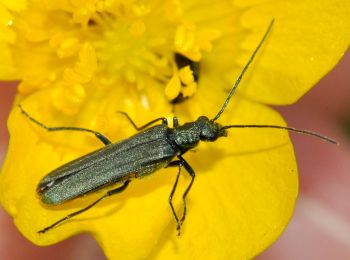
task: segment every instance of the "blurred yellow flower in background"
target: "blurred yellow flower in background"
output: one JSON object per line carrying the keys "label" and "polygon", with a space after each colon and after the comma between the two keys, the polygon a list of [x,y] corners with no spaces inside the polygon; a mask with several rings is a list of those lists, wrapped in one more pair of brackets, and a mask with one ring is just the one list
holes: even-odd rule
{"label": "blurred yellow flower in background", "polygon": [[[284,124],[283,119],[272,109],[266,106],[290,104],[297,100],[334,66],[344,53],[350,42],[350,3],[342,1],[194,1],[147,1],[87,0],[45,1],[29,0],[7,1],[0,2],[0,79],[5,80],[19,80],[18,95],[8,122],[11,137],[8,154],[0,175],[0,202],[13,217],[19,230],[35,244],[48,245],[84,231],[92,234],[110,259],[138,259],[142,257],[175,259],[241,259],[252,258],[274,242],[290,220],[297,195],[297,169],[292,146],[286,132],[275,130],[230,130],[229,137],[212,144],[203,144],[194,152],[184,155],[198,175],[188,198],[188,214],[181,237],[176,237],[176,225],[167,202],[176,174],[176,169],[163,169],[150,178],[133,181],[126,191],[101,203],[89,211],[40,236],[37,231],[70,213],[87,205],[102,195],[103,191],[54,207],[48,207],[42,204],[36,193],[36,187],[42,177],[58,166],[100,147],[100,142],[88,134],[71,132],[49,133],[29,122],[20,112],[16,105],[20,103],[33,117],[50,126],[73,126],[89,128],[102,132],[115,142],[135,133],[134,128],[117,111],[125,111],[140,125],[160,116],[173,117],[170,101],[180,95],[190,98],[174,107],[182,123],[190,121],[201,115],[214,116],[222,104],[233,82],[257,44],[271,19],[275,18],[275,26],[228,109],[219,120],[223,124]],[[190,178],[184,173],[174,198],[177,209],[181,210],[181,196]],[[190,66],[179,67],[175,58],[179,54],[200,67],[198,80]]]}

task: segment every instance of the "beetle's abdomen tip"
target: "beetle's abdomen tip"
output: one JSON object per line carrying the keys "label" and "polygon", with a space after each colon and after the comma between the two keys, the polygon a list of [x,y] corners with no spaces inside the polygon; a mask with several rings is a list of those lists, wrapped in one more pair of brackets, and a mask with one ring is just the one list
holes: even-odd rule
{"label": "beetle's abdomen tip", "polygon": [[45,193],[41,193],[43,194],[39,194],[41,202],[47,205],[53,205],[51,206],[62,204],[62,202],[60,198],[51,194]]}
{"label": "beetle's abdomen tip", "polygon": [[36,190],[42,202],[47,205],[57,205],[62,203],[62,202],[55,194],[52,189],[49,189],[54,185],[54,181],[49,181],[51,182],[40,182]]}

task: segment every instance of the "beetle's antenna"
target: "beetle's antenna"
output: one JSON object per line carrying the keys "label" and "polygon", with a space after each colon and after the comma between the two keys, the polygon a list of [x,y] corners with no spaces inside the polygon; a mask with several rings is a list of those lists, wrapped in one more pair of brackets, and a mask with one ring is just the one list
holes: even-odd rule
{"label": "beetle's antenna", "polygon": [[249,60],[245,66],[242,70],[234,85],[230,91],[230,92],[223,105],[221,109],[217,114],[211,121],[216,121],[221,115],[225,110],[231,98],[235,92],[239,84],[250,64],[251,64],[255,57],[257,53],[263,44],[268,35],[271,30],[274,23],[274,19],[272,19],[263,37],[251,56]]}
{"label": "beetle's antenna", "polygon": [[302,134],[313,136],[317,138],[321,139],[327,142],[334,144],[338,144],[338,142],[328,137],[315,132],[310,131],[301,129],[298,129],[293,127],[289,127],[273,125],[227,125],[229,126],[224,126],[220,129],[239,128],[270,128],[281,129],[289,131],[296,132]]}

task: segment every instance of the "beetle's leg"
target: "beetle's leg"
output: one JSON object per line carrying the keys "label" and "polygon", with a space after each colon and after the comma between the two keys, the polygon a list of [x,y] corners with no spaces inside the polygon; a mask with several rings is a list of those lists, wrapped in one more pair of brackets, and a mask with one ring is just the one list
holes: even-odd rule
{"label": "beetle's leg", "polygon": [[184,158],[180,155],[178,157],[185,168],[190,175],[191,176],[191,180],[190,183],[185,191],[183,195],[183,214],[179,222],[180,222],[180,226],[182,225],[185,219],[186,215],[187,208],[186,205],[186,197],[188,194],[191,188],[195,178],[195,173],[191,166],[190,166]]}
{"label": "beetle's leg", "polygon": [[178,172],[172,189],[170,195],[168,199],[171,209],[177,224],[178,235],[180,235],[180,229],[181,227],[179,219],[174,208],[172,200],[173,198],[174,193],[175,193],[179,178],[181,171],[182,165],[183,167],[181,160],[177,160],[172,162],[167,167],[178,166]]}
{"label": "beetle's leg", "polygon": [[173,127],[175,127],[179,126],[179,121],[177,117],[173,117]]}
{"label": "beetle's leg", "polygon": [[125,190],[130,182],[130,180],[126,180],[123,185],[117,188],[106,192],[107,193],[86,207],[82,209],[72,213],[61,219],[49,226],[37,232],[40,233],[45,233],[49,230],[55,227],[61,223],[71,218],[84,212],[88,210],[104,199],[113,195],[121,192]]}
{"label": "beetle's leg", "polygon": [[146,124],[139,127],[135,124],[135,123],[127,113],[122,111],[116,111],[119,113],[125,116],[128,120],[133,126],[137,131],[138,131],[142,130],[159,121],[162,121],[162,123],[168,125],[167,119],[165,117],[161,117],[153,120],[147,123]]}
{"label": "beetle's leg", "polygon": [[77,131],[93,133],[102,143],[106,145],[111,144],[111,141],[105,136],[101,133],[96,131],[84,128],[76,127],[49,127],[42,123],[37,120],[30,115],[23,109],[21,105],[19,105],[19,107],[21,110],[22,114],[26,116],[26,117],[34,123],[48,131]]}

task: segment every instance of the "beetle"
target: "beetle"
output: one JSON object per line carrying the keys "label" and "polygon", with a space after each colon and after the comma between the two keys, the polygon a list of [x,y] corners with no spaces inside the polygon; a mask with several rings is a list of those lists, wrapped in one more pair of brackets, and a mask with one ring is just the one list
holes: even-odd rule
{"label": "beetle", "polygon": [[[118,187],[108,191],[101,197],[86,207],[72,213],[37,232],[44,233],[65,221],[90,209],[102,200],[125,190],[133,178],[141,178],[151,174],[164,167],[178,167],[177,175],[168,200],[173,215],[176,222],[176,226],[179,236],[181,227],[186,217],[186,198],[194,182],[195,172],[183,156],[186,152],[194,148],[202,141],[214,142],[221,137],[227,136],[227,130],[231,128],[275,128],[310,135],[335,144],[338,142],[314,132],[295,128],[275,125],[229,125],[223,126],[216,122],[225,110],[249,66],[258,52],[272,28],[274,20],[272,20],[259,43],[231,89],[221,108],[212,119],[201,115],[197,120],[180,125],[177,118],[173,117],[173,128],[169,127],[166,118],[160,117],[140,127],[137,126],[127,113],[121,112],[139,132],[132,136],[114,144],[105,136],[99,132],[85,128],[73,127],[48,127],[31,116],[19,105],[22,113],[32,122],[49,131],[75,131],[88,132],[93,134],[106,146],[70,162],[52,171],[41,180],[36,189],[42,202],[49,205],[58,205],[86,194],[115,184],[122,184]],[[191,179],[183,195],[183,212],[180,219],[174,208],[172,200],[177,186],[182,167],[187,171]],[[153,125],[161,120],[161,124]]]}

